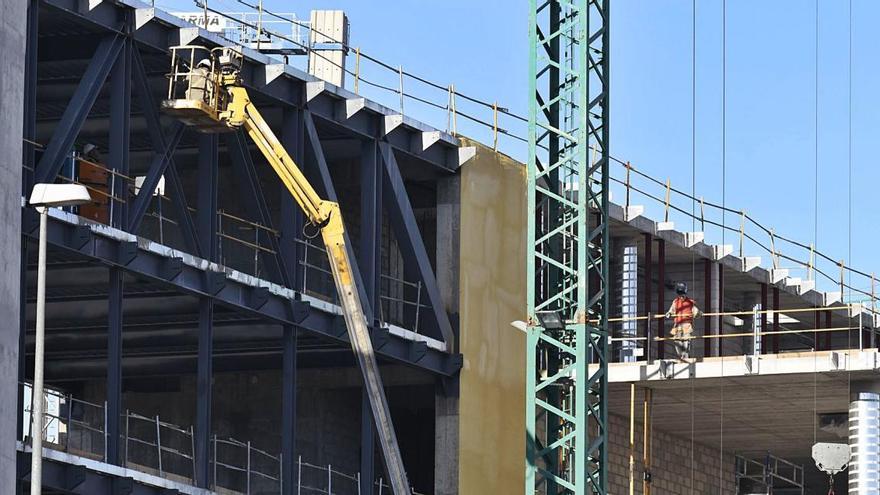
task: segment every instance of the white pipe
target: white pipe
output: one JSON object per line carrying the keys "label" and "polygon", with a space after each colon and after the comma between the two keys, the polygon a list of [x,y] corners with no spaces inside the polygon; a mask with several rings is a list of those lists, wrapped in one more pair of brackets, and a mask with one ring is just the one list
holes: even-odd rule
{"label": "white pipe", "polygon": [[47,234],[48,207],[39,207],[40,219],[37,295],[34,378],[32,396],[32,449],[30,495],[41,495],[42,469],[42,440],[44,412],[43,401],[44,397],[44,345],[45,323],[45,289]]}

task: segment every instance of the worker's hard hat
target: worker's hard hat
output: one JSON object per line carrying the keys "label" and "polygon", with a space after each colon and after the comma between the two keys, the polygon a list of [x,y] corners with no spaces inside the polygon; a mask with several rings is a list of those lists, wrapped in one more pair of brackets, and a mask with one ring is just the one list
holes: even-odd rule
{"label": "worker's hard hat", "polygon": [[687,284],[684,282],[677,282],[675,286],[675,292],[680,295],[686,295],[688,290]]}
{"label": "worker's hard hat", "polygon": [[91,143],[88,143],[83,146],[83,150],[82,151],[84,155],[87,155],[96,150],[96,145],[95,145]]}
{"label": "worker's hard hat", "polygon": [[205,58],[203,59],[202,59],[197,63],[197,67],[202,67],[209,68],[211,67],[211,63],[209,59]]}

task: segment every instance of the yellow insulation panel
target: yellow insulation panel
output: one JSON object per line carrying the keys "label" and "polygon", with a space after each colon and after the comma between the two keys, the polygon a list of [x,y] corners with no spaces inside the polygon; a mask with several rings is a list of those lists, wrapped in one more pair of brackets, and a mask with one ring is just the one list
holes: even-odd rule
{"label": "yellow insulation panel", "polygon": [[460,379],[459,426],[459,491],[462,495],[522,493],[524,482],[525,430],[524,414],[525,406],[525,335],[509,325],[511,321],[524,319],[526,292],[526,169],[522,164],[470,140],[464,139],[463,145],[477,147],[476,156],[461,167],[460,278],[460,317],[461,325],[460,348],[465,360]]}

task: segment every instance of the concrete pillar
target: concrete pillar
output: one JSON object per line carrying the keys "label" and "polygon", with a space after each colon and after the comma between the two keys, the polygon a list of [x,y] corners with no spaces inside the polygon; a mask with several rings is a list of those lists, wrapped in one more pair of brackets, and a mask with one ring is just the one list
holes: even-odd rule
{"label": "concrete pillar", "polygon": [[[454,331],[458,337],[459,307],[460,197],[461,180],[459,174],[438,180],[437,205],[436,271],[437,281],[446,310],[450,315]],[[434,494],[439,495],[453,495],[458,493],[459,433],[459,402],[457,383],[450,387],[438,387],[435,396],[435,435]],[[460,338],[456,338],[456,342],[460,342]],[[452,379],[457,381],[458,377]]]}
{"label": "concrete pillar", "polygon": [[[0,147],[4,152],[0,155],[0,219],[5,228],[0,239],[0,275],[0,317],[4,323],[0,333],[0,397],[9,398],[17,397],[18,363],[19,344],[21,220],[22,154],[25,57],[28,2],[17,0],[0,0],[0,66],[5,71],[0,81]],[[17,411],[18,405],[16,400],[1,400],[0,405],[0,493],[15,493],[16,479],[16,449]]]}

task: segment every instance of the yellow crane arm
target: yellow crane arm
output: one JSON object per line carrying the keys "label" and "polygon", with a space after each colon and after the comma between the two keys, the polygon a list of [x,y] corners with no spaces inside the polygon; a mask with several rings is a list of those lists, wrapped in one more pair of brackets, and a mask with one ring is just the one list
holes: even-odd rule
{"label": "yellow crane arm", "polygon": [[230,98],[226,110],[220,114],[220,118],[232,127],[240,126],[244,128],[305,213],[311,223],[321,228],[322,237],[328,256],[352,348],[358,360],[363,376],[394,495],[407,495],[411,493],[391,418],[389,409],[358,290],[355,285],[351,260],[345,237],[345,229],[338,203],[321,199],[251,102],[245,88],[234,86],[227,88]]}

